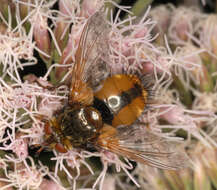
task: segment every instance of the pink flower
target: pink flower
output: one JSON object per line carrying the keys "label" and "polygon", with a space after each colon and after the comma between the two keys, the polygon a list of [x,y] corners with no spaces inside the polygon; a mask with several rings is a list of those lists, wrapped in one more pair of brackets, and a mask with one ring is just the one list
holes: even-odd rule
{"label": "pink flower", "polygon": [[190,36],[192,36],[194,31],[193,28],[194,28],[194,24],[199,17],[199,11],[192,9],[188,9],[183,7],[179,7],[181,8],[174,9],[171,18],[172,16],[170,27],[169,25],[168,35],[171,42],[175,44],[179,44],[183,45],[184,44],[190,40]]}
{"label": "pink flower", "polygon": [[75,14],[79,15],[80,11],[80,6],[79,1],[75,0],[76,1],[64,0],[60,0],[59,3],[59,9],[62,14],[64,14],[64,16],[67,16],[72,18],[76,15]]}
{"label": "pink flower", "polygon": [[88,1],[90,0],[86,0],[82,1],[82,3],[81,7],[82,7],[81,11],[81,15],[85,17],[86,18],[90,17],[92,15],[102,7],[104,3],[104,0],[96,0]]}
{"label": "pink flower", "polygon": [[28,154],[28,140],[25,138],[19,138],[21,139],[17,139],[10,144],[10,147],[12,151],[16,154],[19,159],[23,160],[27,158]]}
{"label": "pink flower", "polygon": [[39,190],[49,190],[47,189],[52,190],[63,190],[63,188],[58,185],[58,184],[53,181],[45,179],[44,178],[39,188]]}
{"label": "pink flower", "polygon": [[51,46],[50,38],[49,36],[47,22],[47,18],[41,15],[37,15],[37,14],[33,17],[35,18],[31,21],[34,23],[33,32],[34,38],[36,42],[38,48],[42,51],[46,58],[48,58],[50,56]]}
{"label": "pink flower", "polygon": [[183,123],[185,117],[184,114],[184,109],[181,107],[176,105],[172,106],[172,105],[169,107],[162,108],[161,113],[165,113],[160,115],[160,118],[164,119],[170,123],[173,124],[178,124]]}

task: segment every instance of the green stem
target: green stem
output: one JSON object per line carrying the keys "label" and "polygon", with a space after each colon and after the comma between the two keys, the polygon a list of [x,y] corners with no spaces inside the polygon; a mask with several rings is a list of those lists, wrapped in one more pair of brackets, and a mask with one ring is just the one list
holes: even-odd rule
{"label": "green stem", "polygon": [[[105,7],[109,9],[109,14],[107,15],[107,19],[110,20],[110,15],[111,17],[110,13],[111,9],[114,13],[115,5],[113,3],[107,2],[105,3]],[[112,1],[118,4],[122,1],[120,0],[114,0]]]}
{"label": "green stem", "polygon": [[178,77],[174,74],[173,75],[173,83],[178,91],[180,95],[180,100],[188,107],[190,107],[192,103],[192,97],[190,93],[190,91],[186,90],[186,89]]}
{"label": "green stem", "polygon": [[217,14],[217,0],[215,2],[215,11]]}
{"label": "green stem", "polygon": [[135,4],[133,6],[131,10],[135,16],[139,16],[144,13],[144,10],[154,1],[152,0],[137,0]]}
{"label": "green stem", "polygon": [[211,92],[213,90],[214,86],[211,76],[207,69],[203,64],[202,67],[202,72],[200,76],[200,90],[203,92]]}

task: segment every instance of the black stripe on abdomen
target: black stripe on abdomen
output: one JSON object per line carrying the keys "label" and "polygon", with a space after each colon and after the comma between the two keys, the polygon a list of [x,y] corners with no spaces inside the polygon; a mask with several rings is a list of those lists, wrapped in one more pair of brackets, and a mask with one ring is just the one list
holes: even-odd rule
{"label": "black stripe on abdomen", "polygon": [[134,87],[129,89],[130,90],[125,91],[120,94],[121,101],[120,108],[116,114],[122,109],[126,106],[130,104],[133,100],[134,99],[137,97],[142,95],[142,90],[141,86],[140,86],[136,84],[135,83]]}
{"label": "black stripe on abdomen", "polygon": [[100,112],[102,117],[103,121],[104,122],[110,125],[112,124],[112,120],[114,119],[114,115],[117,115],[121,109],[122,109],[128,105],[137,97],[142,95],[142,88],[140,85],[136,84],[133,87],[126,91],[124,91],[119,94],[112,96],[108,97],[107,100],[102,100],[95,97],[94,99],[93,106],[95,108]]}

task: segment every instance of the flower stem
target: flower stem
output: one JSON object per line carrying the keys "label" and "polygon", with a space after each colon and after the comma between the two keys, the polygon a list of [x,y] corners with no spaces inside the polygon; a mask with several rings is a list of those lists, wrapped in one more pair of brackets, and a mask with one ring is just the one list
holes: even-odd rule
{"label": "flower stem", "polygon": [[173,83],[174,85],[178,91],[180,95],[180,100],[188,107],[190,107],[192,103],[192,97],[189,91],[187,90],[186,89],[178,77],[173,73],[173,80],[174,78]]}
{"label": "flower stem", "polygon": [[133,6],[131,10],[134,14],[136,16],[140,16],[143,12],[144,14],[144,10],[151,4],[153,0],[137,0],[135,4]]}

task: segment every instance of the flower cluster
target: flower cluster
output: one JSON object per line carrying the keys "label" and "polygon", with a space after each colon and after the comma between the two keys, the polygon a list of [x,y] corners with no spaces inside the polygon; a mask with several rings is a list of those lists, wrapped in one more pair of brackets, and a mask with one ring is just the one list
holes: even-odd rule
{"label": "flower cluster", "polygon": [[[139,181],[144,189],[212,189],[212,186],[216,187],[216,177],[214,177],[216,164],[216,131],[216,56],[215,48],[216,48],[215,32],[216,28],[216,14],[205,14],[195,7],[191,8],[181,7],[177,8],[170,5],[156,7],[151,10],[149,15],[158,22],[153,31],[160,33],[155,40],[155,44],[162,45],[166,42],[164,46],[167,50],[169,56],[172,61],[171,67],[167,67],[168,71],[166,73],[168,76],[167,82],[163,85],[161,85],[160,94],[157,98],[161,105],[156,105],[159,109],[158,115],[155,117],[159,119],[158,124],[161,129],[165,127],[166,129],[170,128],[169,133],[174,132],[186,138],[184,146],[189,148],[188,153],[192,166],[177,172],[175,171],[162,171],[139,164],[136,169],[135,174],[139,174]],[[162,20],[162,15],[167,15],[166,20]],[[162,125],[159,121],[163,121],[164,124]]]}
{"label": "flower cluster", "polygon": [[[199,9],[182,7],[177,8],[170,5],[149,8],[140,12],[141,17],[134,16],[131,7],[122,6],[111,0],[82,0],[17,0],[11,1],[3,0],[4,6],[0,7],[0,168],[0,189],[62,189],[88,189],[113,190],[117,188],[128,189],[135,189],[139,187],[146,189],[193,189],[210,189],[212,185],[217,187],[216,176],[217,169],[216,162],[216,151],[217,145],[216,138],[217,86],[216,82],[217,70],[217,44],[216,40],[217,16],[202,13]],[[75,55],[84,26],[88,19],[103,7],[106,11],[108,28],[108,49],[106,54],[109,58],[108,64],[111,69],[111,74],[123,73],[137,73],[148,76],[144,82],[151,84],[154,93],[150,108],[138,119],[139,123],[149,123],[146,127],[154,136],[164,139],[168,143],[178,142],[176,148],[189,155],[189,163],[182,166],[191,165],[191,167],[181,170],[179,174],[175,171],[164,171],[137,163],[133,164],[127,159],[105,150],[94,152],[83,150],[73,149],[65,153],[60,153],[53,149],[43,150],[44,146],[45,125],[44,118],[51,119],[57,110],[63,108],[63,104],[67,102],[70,89],[68,83],[71,76],[71,66],[75,61]],[[32,74],[21,76],[20,71],[31,65],[38,65],[45,64],[47,68],[46,74],[40,78]],[[126,15],[121,21],[120,17],[121,10]]]}

